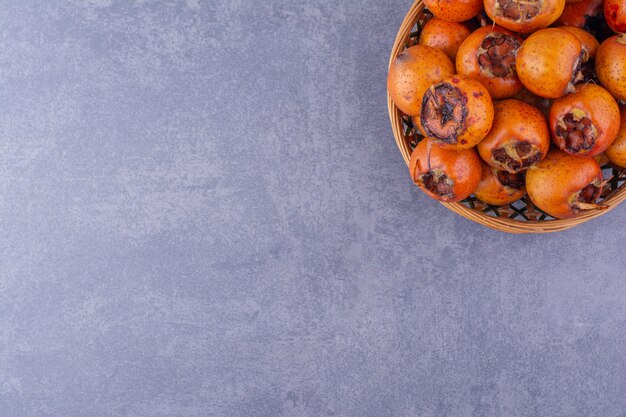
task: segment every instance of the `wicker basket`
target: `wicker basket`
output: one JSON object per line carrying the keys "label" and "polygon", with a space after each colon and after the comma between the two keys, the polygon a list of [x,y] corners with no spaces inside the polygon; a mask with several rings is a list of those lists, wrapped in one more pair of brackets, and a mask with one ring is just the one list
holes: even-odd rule
{"label": "wicker basket", "polygon": [[[467,218],[490,228],[510,233],[546,233],[564,230],[585,222],[602,215],[614,208],[626,198],[626,170],[606,164],[602,167],[604,178],[609,180],[601,196],[601,202],[609,207],[605,210],[596,210],[585,213],[573,219],[557,220],[535,207],[527,196],[508,206],[495,207],[484,203],[472,196],[458,203],[442,203],[446,208]],[[389,66],[405,48],[416,43],[420,29],[431,16],[424,8],[423,0],[416,0],[404,20],[394,43]],[[394,104],[387,93],[389,114],[393,132],[397,145],[407,165],[409,161],[412,150],[420,139],[409,117],[403,114]]]}

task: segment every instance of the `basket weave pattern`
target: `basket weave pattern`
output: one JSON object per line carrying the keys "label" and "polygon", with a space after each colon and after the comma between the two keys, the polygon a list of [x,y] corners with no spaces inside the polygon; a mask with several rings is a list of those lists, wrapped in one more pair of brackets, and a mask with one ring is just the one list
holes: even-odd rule
{"label": "basket weave pattern", "polygon": [[[527,196],[518,201],[506,206],[495,207],[484,203],[472,196],[458,203],[440,203],[450,210],[467,218],[490,228],[510,233],[546,233],[559,231],[567,229],[602,215],[614,208],[626,198],[626,170],[606,163],[602,168],[604,178],[608,181],[599,200],[609,208],[603,210],[595,210],[584,213],[573,219],[559,220],[554,218],[535,207]],[[423,0],[416,0],[406,17],[396,37],[390,59],[389,67],[404,49],[417,43],[417,39],[421,28],[432,15],[424,9]],[[388,107],[393,133],[398,147],[407,165],[412,151],[421,138],[409,117],[403,114],[395,105],[387,93]]]}

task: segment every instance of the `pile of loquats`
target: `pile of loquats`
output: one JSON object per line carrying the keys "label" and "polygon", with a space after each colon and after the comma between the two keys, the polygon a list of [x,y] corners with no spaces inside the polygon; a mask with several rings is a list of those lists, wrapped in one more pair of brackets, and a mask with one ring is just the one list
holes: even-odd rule
{"label": "pile of loquats", "polygon": [[425,0],[425,4],[433,16],[421,29],[417,42],[410,43],[391,65],[388,77],[388,90],[391,98],[400,111],[412,118],[415,129],[423,138],[413,150],[409,164],[411,179],[430,197],[443,202],[458,202],[474,194],[479,200],[494,206],[511,204],[527,194],[536,206],[553,217],[561,219],[571,218],[587,211],[605,208],[598,200],[605,186],[601,165],[607,163],[626,168],[626,15],[626,0]]}

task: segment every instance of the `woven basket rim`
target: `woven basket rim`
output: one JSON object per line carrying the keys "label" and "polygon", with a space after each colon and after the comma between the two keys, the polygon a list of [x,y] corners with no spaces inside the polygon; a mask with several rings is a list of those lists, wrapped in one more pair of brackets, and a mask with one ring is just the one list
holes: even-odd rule
{"label": "woven basket rim", "polygon": [[[513,234],[532,233],[538,234],[562,231],[603,215],[612,210],[626,199],[626,186],[623,185],[610,196],[603,200],[603,204],[608,205],[608,209],[591,211],[570,219],[558,220],[522,221],[504,217],[494,217],[475,209],[466,206],[460,203],[453,203],[439,202],[446,208],[466,218],[489,228]],[[404,50],[412,29],[423,14],[425,8],[422,0],[416,0],[411,7],[404,20],[398,32],[390,55],[389,68],[400,53]],[[408,167],[411,151],[405,140],[402,122],[402,114],[392,101],[387,89],[387,98],[389,115],[395,141]]]}

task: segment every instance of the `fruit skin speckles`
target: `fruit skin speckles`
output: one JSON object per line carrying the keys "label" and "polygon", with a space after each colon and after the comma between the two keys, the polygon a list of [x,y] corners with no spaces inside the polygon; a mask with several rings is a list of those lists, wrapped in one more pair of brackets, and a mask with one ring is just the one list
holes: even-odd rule
{"label": "fruit skin speckles", "polygon": [[550,126],[554,143],[562,150],[572,155],[587,156],[594,156],[603,152],[612,144],[616,137],[619,129],[620,117],[618,104],[607,90],[592,83],[578,86],[576,92],[555,100],[550,111]]}
{"label": "fruit skin speckles", "polygon": [[409,171],[412,179],[424,193],[437,200],[447,202],[459,202],[472,194],[478,185],[481,175],[481,161],[475,149],[465,149],[456,151],[442,148],[433,144],[431,140],[425,138],[417,146],[411,155],[409,166]]}
{"label": "fruit skin speckles", "polygon": [[550,144],[550,139],[548,126],[541,111],[529,104],[515,99],[508,99],[497,102],[494,106],[495,114],[492,128],[484,140],[479,143],[477,147],[481,157],[488,165],[513,173],[518,173],[527,169],[532,164],[544,158],[548,151]]}
{"label": "fruit skin speckles", "polygon": [[470,148],[477,145],[487,134],[491,128],[494,115],[493,103],[488,91],[479,81],[456,75],[447,79],[429,89],[429,93],[425,94],[419,121],[426,136],[431,137],[438,146],[456,150]]}
{"label": "fruit skin speckles", "polygon": [[486,203],[496,206],[506,205],[518,200],[525,195],[524,174],[509,174],[504,171],[500,171],[493,167],[483,164],[481,179],[478,186],[474,192],[477,198]]}
{"label": "fruit skin speckles", "polygon": [[515,56],[523,40],[519,35],[498,26],[486,26],[474,31],[461,45],[457,54],[455,65],[457,73],[481,82],[487,89],[493,99],[498,99],[512,97],[523,88],[515,70]]}
{"label": "fruit skin speckles", "polygon": [[470,34],[470,30],[466,23],[450,22],[438,18],[433,16],[423,27],[419,39],[419,44],[439,48],[454,61],[460,46],[463,42]]}
{"label": "fruit skin speckles", "polygon": [[454,65],[449,57],[438,49],[423,45],[417,45],[407,49],[395,59],[389,70],[387,85],[389,93],[396,106],[404,113],[411,116],[420,114],[423,94],[431,85],[453,75],[455,71]]}
{"label": "fruit skin speckles", "polygon": [[584,158],[570,155],[554,148],[548,154],[545,159],[529,169],[526,175],[526,188],[529,195],[534,204],[547,213],[559,219],[565,219],[574,217],[586,211],[604,209],[608,207],[594,202],[600,197],[603,179],[601,168],[593,158]]}
{"label": "fruit skin speckles", "polygon": [[516,65],[517,73],[524,87],[534,94],[546,98],[558,98],[574,90],[574,85],[583,79],[580,70],[582,51],[582,44],[576,36],[560,28],[549,28],[539,30],[528,37],[518,51]]}
{"label": "fruit skin speckles", "polygon": [[595,67],[598,78],[603,87],[607,89],[616,99],[626,101],[626,35],[622,34],[611,37],[604,41],[599,48],[596,57]]}
{"label": "fruit skin speckles", "polygon": [[483,6],[483,0],[424,0],[424,3],[429,10],[438,18],[451,22],[462,22],[471,19],[479,14]]}
{"label": "fruit skin speckles", "polygon": [[[539,29],[548,27],[560,17],[565,7],[565,0],[546,0],[532,1],[510,0],[485,0],[484,3],[485,10],[489,17],[498,25],[510,30],[520,33],[530,33]],[[507,15],[507,12],[514,12],[525,6],[530,6],[529,13],[518,16]]]}
{"label": "fruit skin speckles", "polygon": [[604,5],[604,13],[606,18],[606,22],[613,31],[617,33],[622,33],[626,32],[626,0],[605,0]]}
{"label": "fruit skin speckles", "polygon": [[577,37],[581,43],[583,50],[583,64],[595,58],[598,49],[600,45],[597,39],[592,35],[588,32],[580,28],[572,26],[563,26],[559,28],[567,31]]}
{"label": "fruit skin speckles", "polygon": [[606,155],[611,162],[621,167],[626,168],[626,107],[622,107],[620,115],[621,115],[621,121],[620,126],[617,137],[613,143],[606,151]]}

